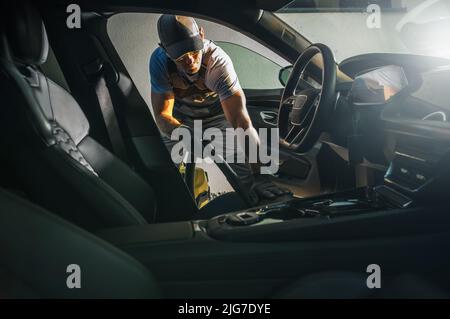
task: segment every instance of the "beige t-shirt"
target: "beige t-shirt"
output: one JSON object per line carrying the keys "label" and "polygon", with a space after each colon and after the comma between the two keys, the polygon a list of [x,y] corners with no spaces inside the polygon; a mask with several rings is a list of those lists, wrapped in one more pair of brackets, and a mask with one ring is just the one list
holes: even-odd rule
{"label": "beige t-shirt", "polygon": [[204,40],[204,45],[202,59],[202,67],[200,71],[194,75],[186,74],[173,63],[162,48],[157,48],[150,57],[150,74],[151,88],[153,92],[160,93],[173,92],[175,96],[176,106],[181,109],[190,109],[187,113],[191,112],[208,114],[207,107],[215,105],[242,89],[230,58],[219,46],[208,40]]}

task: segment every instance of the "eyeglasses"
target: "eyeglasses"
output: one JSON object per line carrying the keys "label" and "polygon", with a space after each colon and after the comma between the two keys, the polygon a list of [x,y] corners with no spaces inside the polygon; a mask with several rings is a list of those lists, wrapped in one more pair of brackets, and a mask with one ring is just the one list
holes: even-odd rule
{"label": "eyeglasses", "polygon": [[199,51],[194,51],[188,52],[184,54],[176,59],[174,59],[175,62],[180,63],[187,57],[194,58],[192,59],[197,59],[201,51],[202,50],[197,50]]}

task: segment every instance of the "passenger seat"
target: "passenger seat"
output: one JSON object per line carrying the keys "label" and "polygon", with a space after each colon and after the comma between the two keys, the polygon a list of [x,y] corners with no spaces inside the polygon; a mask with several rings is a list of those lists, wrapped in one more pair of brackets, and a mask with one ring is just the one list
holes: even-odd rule
{"label": "passenger seat", "polygon": [[1,155],[8,166],[14,168],[28,196],[31,200],[82,227],[91,230],[102,228],[152,223],[157,220],[157,203],[154,192],[150,185],[124,163],[89,136],[89,123],[77,102],[71,94],[48,78],[40,70],[40,66],[46,61],[48,50],[47,34],[42,20],[37,10],[27,1],[18,1],[8,9],[8,16],[3,20],[4,30],[0,36],[0,95],[2,99],[0,134],[0,143]]}

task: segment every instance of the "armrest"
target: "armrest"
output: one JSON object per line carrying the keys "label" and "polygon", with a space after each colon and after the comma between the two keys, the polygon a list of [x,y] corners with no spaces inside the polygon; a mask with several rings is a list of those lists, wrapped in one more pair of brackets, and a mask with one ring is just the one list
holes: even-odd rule
{"label": "armrest", "polygon": [[167,241],[175,241],[191,239],[194,237],[194,230],[191,222],[176,222],[172,223],[168,223],[152,224],[131,226],[114,228],[103,229],[97,232],[96,235],[118,246],[122,245],[131,244],[145,243]]}

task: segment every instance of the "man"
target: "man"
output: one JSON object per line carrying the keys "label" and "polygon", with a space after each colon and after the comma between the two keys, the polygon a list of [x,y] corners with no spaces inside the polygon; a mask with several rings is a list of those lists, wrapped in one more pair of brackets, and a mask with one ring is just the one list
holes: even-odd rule
{"label": "man", "polygon": [[[260,144],[258,134],[253,126],[245,105],[245,97],[239,82],[231,60],[225,52],[211,41],[205,39],[203,28],[199,28],[194,18],[172,15],[162,15],[158,21],[158,33],[160,40],[160,46],[152,53],[150,61],[151,93],[152,104],[156,122],[163,136],[164,141],[170,150],[176,142],[170,139],[172,131],[182,125],[191,129],[194,125],[194,120],[202,120],[202,129],[215,127],[223,131],[225,137],[225,129],[229,127],[247,129],[252,143]],[[276,186],[263,176],[254,176],[249,163],[228,163],[237,177],[239,184],[244,191],[247,203],[253,206],[263,199],[273,199],[290,192]],[[216,141],[215,147],[227,147],[224,136],[224,141]]]}

